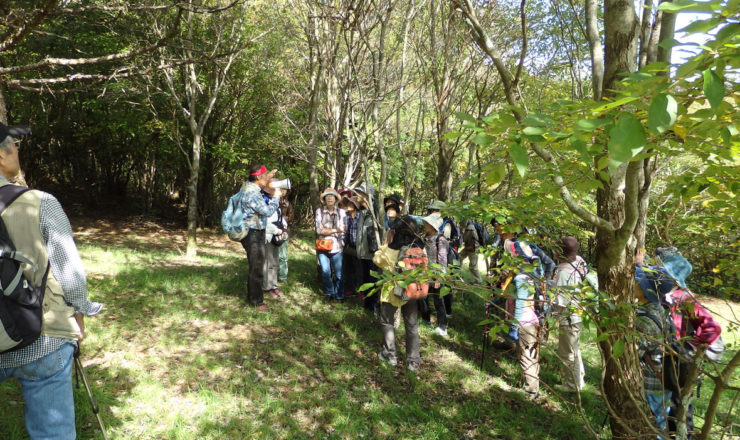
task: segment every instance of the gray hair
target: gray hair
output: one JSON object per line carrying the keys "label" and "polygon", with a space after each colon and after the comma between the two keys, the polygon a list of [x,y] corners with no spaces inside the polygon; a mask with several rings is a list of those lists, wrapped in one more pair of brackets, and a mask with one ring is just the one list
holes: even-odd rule
{"label": "gray hair", "polygon": [[13,138],[10,136],[6,136],[6,138],[0,142],[0,148],[6,151],[9,151],[11,143],[13,142]]}

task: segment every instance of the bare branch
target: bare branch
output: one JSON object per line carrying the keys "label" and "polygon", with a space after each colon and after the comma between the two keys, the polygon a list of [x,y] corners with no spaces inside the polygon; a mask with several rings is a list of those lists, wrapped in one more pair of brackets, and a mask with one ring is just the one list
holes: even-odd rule
{"label": "bare branch", "polygon": [[521,0],[520,11],[521,25],[522,41],[522,45],[519,62],[513,83],[513,86],[518,87],[519,80],[520,80],[524,62],[527,50],[527,43],[526,20],[526,0]]}
{"label": "bare branch", "polygon": [[[126,52],[97,57],[72,59],[66,58],[52,58],[48,57],[39,62],[20,66],[15,66],[0,68],[0,75],[14,74],[53,66],[75,66],[95,64],[122,60],[131,58],[156,49],[164,45],[164,43],[176,35],[183,10],[180,10],[175,20],[175,24],[169,33],[152,45]],[[0,53],[2,49],[0,46]]]}
{"label": "bare branch", "polygon": [[33,18],[20,26],[14,32],[10,32],[0,44],[0,53],[5,52],[16,44],[31,30],[36,27],[47,17],[59,0],[48,0],[42,9],[39,10],[38,13],[33,16]]}

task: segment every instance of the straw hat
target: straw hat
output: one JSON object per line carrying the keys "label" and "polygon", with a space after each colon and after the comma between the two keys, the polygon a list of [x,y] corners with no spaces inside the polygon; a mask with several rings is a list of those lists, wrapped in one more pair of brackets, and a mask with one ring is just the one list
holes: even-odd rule
{"label": "straw hat", "polygon": [[332,188],[327,188],[320,194],[320,199],[324,202],[325,197],[329,195],[333,195],[337,201],[338,201],[342,200],[338,192]]}

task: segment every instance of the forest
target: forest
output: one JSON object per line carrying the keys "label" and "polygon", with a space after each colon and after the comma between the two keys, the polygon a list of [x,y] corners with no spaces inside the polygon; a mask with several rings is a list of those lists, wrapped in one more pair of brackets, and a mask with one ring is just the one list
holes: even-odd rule
{"label": "forest", "polygon": [[[695,438],[723,438],[740,432],[736,403],[740,387],[736,305],[740,298],[738,222],[739,162],[740,0],[503,0],[108,0],[3,0],[0,9],[0,122],[31,125],[33,131],[22,142],[20,182],[56,195],[70,216],[90,280],[112,304],[125,309],[128,299],[117,292],[131,275],[136,289],[152,289],[153,279],[184,295],[148,305],[137,295],[130,296],[136,311],[151,318],[179,307],[233,307],[237,298],[221,297],[202,303],[170,277],[201,274],[193,283],[215,289],[233,289],[244,280],[243,252],[218,231],[222,210],[247,179],[249,165],[264,164],[293,183],[289,199],[296,211],[296,278],[301,310],[311,301],[302,284],[316,283],[312,253],[313,216],[324,188],[352,188],[371,183],[376,201],[395,193],[406,201],[403,214],[423,214],[431,200],[446,201],[451,215],[488,225],[493,218],[514,228],[535,227],[545,248],[567,235],[579,239],[582,254],[598,275],[601,311],[594,314],[589,336],[592,362],[602,365],[591,373],[599,393],[575,402],[569,416],[585,423],[541,438],[656,438],[641,397],[632,392],[642,386],[634,338],[634,320],[629,318],[636,250],[675,246],[692,263],[691,289],[724,309],[727,351],[721,363],[692,371],[712,386],[703,394],[702,415]],[[517,420],[526,429],[520,434],[462,428],[466,421],[455,419],[455,428],[426,424],[418,432],[386,413],[374,415],[371,431],[324,417],[314,432],[268,424],[241,430],[233,413],[214,417],[223,425],[188,434],[188,430],[137,432],[123,421],[136,417],[121,410],[114,431],[124,438],[257,438],[264,431],[267,438],[392,438],[427,438],[523,438],[539,416]],[[98,355],[136,327],[134,321],[108,329],[103,317],[91,342]],[[469,287],[463,276],[450,289],[466,295],[463,303],[477,309],[491,291]],[[413,417],[428,391],[412,384],[410,390],[387,390],[393,399],[418,392],[403,416]],[[186,265],[168,275],[143,273],[147,266],[167,257]],[[470,339],[458,354],[474,351],[483,317],[469,315]],[[133,385],[112,368],[96,377],[117,381],[112,389],[130,393]],[[321,398],[308,392],[306,407],[280,407],[287,414],[308,408]],[[320,348],[303,339],[289,356]],[[468,407],[457,409],[474,424],[483,420]],[[224,285],[208,280],[238,273],[237,281]],[[169,385],[193,389],[191,376]],[[267,324],[292,328],[287,316]],[[225,331],[240,320],[229,311]],[[0,435],[6,423],[21,424],[19,419],[0,419]],[[98,259],[110,259],[115,267],[101,268]],[[112,390],[97,395],[110,404]],[[347,320],[351,311],[327,319]],[[316,375],[310,368],[290,375]],[[369,324],[351,332],[371,332]],[[224,267],[224,274],[205,266]],[[130,222],[144,227],[125,229]]]}

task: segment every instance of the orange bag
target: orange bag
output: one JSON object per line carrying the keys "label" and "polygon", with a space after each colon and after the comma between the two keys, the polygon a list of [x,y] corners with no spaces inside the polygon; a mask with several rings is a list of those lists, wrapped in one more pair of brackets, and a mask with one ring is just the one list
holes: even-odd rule
{"label": "orange bag", "polygon": [[328,239],[317,239],[316,242],[316,250],[319,251],[331,251],[333,247],[333,243],[332,240]]}

